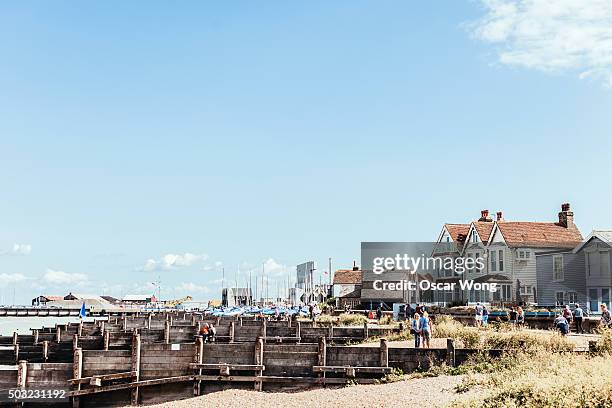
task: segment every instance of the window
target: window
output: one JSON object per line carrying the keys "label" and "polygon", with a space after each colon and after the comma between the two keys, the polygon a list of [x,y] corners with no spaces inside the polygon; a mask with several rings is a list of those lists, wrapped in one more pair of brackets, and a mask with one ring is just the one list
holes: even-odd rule
{"label": "window", "polygon": [[521,286],[520,291],[521,295],[530,295],[532,292],[532,286],[531,286],[525,285],[527,286]]}
{"label": "window", "polygon": [[503,250],[499,250],[499,266],[498,270],[501,272],[505,271],[504,270],[504,252]]}
{"label": "window", "polygon": [[[478,260],[478,259],[482,257],[481,256],[480,252],[476,252],[475,255],[475,259]],[[482,268],[477,266],[476,267],[476,271],[478,272],[482,272]]]}
{"label": "window", "polygon": [[511,300],[511,292],[512,286],[508,284],[503,284],[502,287],[503,300],[507,301],[510,300]]}
{"label": "window", "polygon": [[497,251],[494,250],[490,252],[490,257],[491,271],[494,272],[497,270],[497,258],[496,260]]}
{"label": "window", "polygon": [[577,292],[569,292],[567,293],[568,303],[570,304],[574,304],[578,302],[578,299]]}
{"label": "window", "polygon": [[602,288],[601,291],[601,302],[599,303],[606,304],[607,307],[610,307],[610,289],[608,288]]}
{"label": "window", "polygon": [[520,260],[529,260],[531,256],[531,251],[529,250],[517,250],[517,259]]}
{"label": "window", "polygon": [[594,252],[586,252],[586,261],[588,276],[595,276],[595,271],[594,269],[597,264],[597,254]]}
{"label": "window", "polygon": [[564,305],[564,292],[556,292],[555,294],[556,304],[557,306]]}
{"label": "window", "polygon": [[598,309],[598,289],[596,288],[593,288],[589,289],[589,310],[595,313]]}
{"label": "window", "polygon": [[475,230],[472,231],[471,241],[474,243],[478,242],[478,238]]}
{"label": "window", "polygon": [[560,281],[564,280],[563,255],[556,255],[554,256],[553,257],[553,281]]}
{"label": "window", "polygon": [[[467,259],[469,259],[473,260],[474,258],[473,253],[468,253],[467,255]],[[469,265],[472,267],[468,268],[467,267],[468,273],[472,273],[474,268],[474,266],[473,265]]]}
{"label": "window", "polygon": [[610,272],[610,256],[608,251],[603,251],[599,253],[600,255],[600,276],[609,276]]}

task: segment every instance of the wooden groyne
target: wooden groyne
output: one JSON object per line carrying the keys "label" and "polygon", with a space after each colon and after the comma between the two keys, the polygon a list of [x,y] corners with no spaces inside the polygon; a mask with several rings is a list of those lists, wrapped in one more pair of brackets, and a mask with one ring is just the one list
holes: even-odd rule
{"label": "wooden groyne", "polygon": [[[390,333],[389,329],[368,326],[356,327],[320,326],[311,322],[289,321],[272,321],[249,318],[212,318],[190,313],[164,313],[134,316],[112,317],[108,320],[56,326],[32,331],[31,335],[0,336],[0,390],[48,388],[66,389],[69,399],[62,402],[65,406],[117,406],[131,404],[147,404],[190,397],[228,388],[238,388],[270,391],[349,383],[372,383],[396,367],[409,372],[437,360],[455,364],[464,360],[472,351],[455,349],[451,340],[445,349],[389,348],[384,338],[366,347],[350,347],[347,343],[361,341],[370,336],[384,337]],[[216,341],[208,344],[197,334],[204,323],[212,323],[217,329]]]}

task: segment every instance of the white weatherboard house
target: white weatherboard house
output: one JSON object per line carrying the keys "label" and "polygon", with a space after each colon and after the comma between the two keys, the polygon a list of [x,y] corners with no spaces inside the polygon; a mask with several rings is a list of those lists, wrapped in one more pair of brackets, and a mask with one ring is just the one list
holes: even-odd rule
{"label": "white weatherboard house", "polygon": [[[441,292],[434,295],[434,301],[447,303],[452,302],[538,302],[537,291],[536,254],[544,251],[574,249],[582,240],[582,235],[574,223],[569,204],[563,204],[557,222],[526,222],[506,221],[501,212],[497,212],[497,219],[493,222],[487,210],[482,210],[480,219],[468,224],[446,224],[437,242],[456,242],[457,256],[473,258],[484,257],[485,267],[481,269],[474,268],[465,272],[462,276],[449,271],[438,271],[436,281],[441,282],[451,280],[473,280],[480,283],[496,283],[500,289],[497,292],[455,289],[452,293]],[[464,235],[465,225],[469,225],[468,231]]]}

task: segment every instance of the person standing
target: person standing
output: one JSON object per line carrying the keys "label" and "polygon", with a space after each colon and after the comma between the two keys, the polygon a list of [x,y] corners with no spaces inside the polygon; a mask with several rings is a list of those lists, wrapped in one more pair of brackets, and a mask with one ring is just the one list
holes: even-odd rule
{"label": "person standing", "polygon": [[606,305],[602,303],[600,307],[602,313],[601,317],[600,324],[606,327],[612,327],[612,317],[610,312]]}
{"label": "person standing", "polygon": [[422,344],[424,348],[430,348],[431,331],[432,331],[431,323],[427,312],[425,310],[419,320],[419,326],[421,334],[423,344]]}
{"label": "person standing", "polygon": [[520,305],[517,310],[517,318],[516,316],[517,321],[517,325],[521,328],[524,326],[525,322],[525,317],[523,308]]}
{"label": "person standing", "polygon": [[418,313],[415,313],[413,318],[411,320],[411,331],[414,336],[415,346],[418,349],[420,346],[420,341],[421,335],[419,325],[419,321],[420,317]]}
{"label": "person standing", "polygon": [[480,302],[477,302],[477,303],[474,310],[475,310],[475,323],[476,327],[480,327],[482,325],[483,307]]}
{"label": "person standing", "polygon": [[380,306],[379,305],[376,311],[376,319],[380,321],[380,320],[382,317],[382,310]]}
{"label": "person standing", "polygon": [[514,324],[512,325],[516,324],[517,318],[517,313],[514,307],[511,307],[509,314],[509,323]]}
{"label": "person standing", "polygon": [[583,310],[578,303],[576,303],[576,307],[574,311],[574,318],[576,325],[576,332],[579,333],[583,334],[584,333],[582,324],[583,322],[584,312]]}
{"label": "person standing", "polygon": [[487,326],[488,324],[489,312],[487,308],[483,304],[482,319],[482,324],[483,326]]}
{"label": "person standing", "polygon": [[569,305],[566,305],[563,311],[562,316],[567,320],[568,324],[568,332],[571,325],[571,323],[573,320],[573,316]]}

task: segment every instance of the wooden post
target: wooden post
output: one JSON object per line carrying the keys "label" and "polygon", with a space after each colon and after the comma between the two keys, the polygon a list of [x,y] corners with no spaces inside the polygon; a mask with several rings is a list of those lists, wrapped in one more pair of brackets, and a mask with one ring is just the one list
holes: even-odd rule
{"label": "wooden post", "polygon": [[[78,348],[74,350],[73,369],[73,379],[80,379],[82,376],[82,359],[83,361],[82,349]],[[72,404],[73,408],[79,408],[79,397],[72,397]],[[77,384],[76,387],[77,391],[81,389],[81,384]]]}
{"label": "wooden post", "polygon": [[380,366],[383,367],[388,367],[389,360],[388,355],[388,346],[387,341],[385,338],[381,338],[380,341]]}
{"label": "wooden post", "polygon": [[368,323],[366,321],[364,324],[364,339],[368,339],[369,335]]}
{"label": "wooden post", "polygon": [[[263,338],[259,337],[256,341],[255,346],[255,356],[254,361],[255,365],[263,365],[264,359],[264,342]],[[263,381],[255,379],[254,389],[257,391],[263,391]],[[261,377],[263,373],[262,369],[255,372],[255,377]]]}
{"label": "wooden post", "polygon": [[292,326],[292,317],[290,314],[287,318],[288,326],[290,329]]}
{"label": "wooden post", "polygon": [[265,339],[267,336],[267,321],[265,320],[263,320],[262,325],[262,337]]}
{"label": "wooden post", "polygon": [[171,322],[167,320],[165,323],[164,330],[164,334],[165,344],[169,344],[170,342],[170,332]]}
{"label": "wooden post", "polygon": [[108,351],[109,347],[110,337],[110,331],[108,330],[107,329],[104,333],[103,344],[104,342],[104,350],[107,351]]}
{"label": "wooden post", "polygon": [[[204,347],[203,336],[197,335],[195,343],[195,355],[194,362],[199,364],[203,364],[203,357]],[[194,383],[194,387],[193,391],[195,397],[201,395],[201,387],[202,381],[197,379]],[[197,370],[199,375],[202,375],[202,369]],[[200,322],[198,322],[198,326],[200,326]]]}
{"label": "wooden post", "polygon": [[240,324],[239,324],[241,328],[243,325],[243,320],[242,316],[240,316],[239,321]]}
{"label": "wooden post", "polygon": [[12,343],[13,345],[17,345],[18,343],[18,336],[17,332],[13,332]]}
{"label": "wooden post", "polygon": [[15,362],[17,364],[19,360],[19,344],[15,344],[14,346]]}
{"label": "wooden post", "polygon": [[298,339],[298,343],[301,343],[301,322],[297,321],[296,324],[296,336],[299,340]]}
{"label": "wooden post", "polygon": [[17,387],[21,388],[25,388],[26,386],[27,374],[27,361],[23,360],[20,360],[18,363]]}
{"label": "wooden post", "polygon": [[56,326],[56,342],[59,343],[60,343],[61,337],[61,326],[57,325],[59,326]]}
{"label": "wooden post", "polygon": [[48,348],[49,342],[45,340],[45,341],[42,342],[42,350],[43,358],[44,362],[47,362],[48,358]]}
{"label": "wooden post", "polygon": [[124,313],[123,318],[123,330],[126,331],[127,331],[127,317]]}
{"label": "wooden post", "polygon": [[217,316],[216,321],[216,325],[214,326],[218,327],[219,326],[221,321],[221,317]]}
{"label": "wooden post", "polygon": [[147,317],[147,319],[146,328],[150,330],[151,326],[152,315],[149,313]]}
{"label": "wooden post", "polygon": [[34,341],[34,345],[37,345],[39,342],[39,331],[38,329],[34,329],[33,331]]}
{"label": "wooden post", "polygon": [[83,324],[83,323],[84,322],[80,321],[78,326],[78,330],[77,332],[78,336],[82,336]]}
{"label": "wooden post", "polygon": [[105,323],[107,322],[103,321],[99,321],[100,332],[103,336],[104,335],[105,329]]}
{"label": "wooden post", "polygon": [[[135,329],[132,340],[131,371],[135,373],[133,381],[138,382],[140,378],[141,347],[141,338]],[[139,397],[139,387],[133,387],[131,394],[131,405],[138,405]]]}
{"label": "wooden post", "polygon": [[76,350],[78,347],[78,342],[79,336],[78,334],[74,334],[73,337],[73,350]]}
{"label": "wooden post", "polygon": [[329,339],[331,340],[333,337],[333,322],[330,326],[329,331]]}
{"label": "wooden post", "polygon": [[230,343],[232,343],[234,342],[235,330],[235,325],[234,321],[231,321],[229,325],[229,329]]}
{"label": "wooden post", "polygon": [[196,316],[197,315],[193,314],[191,316],[191,325],[194,326],[196,325]]}
{"label": "wooden post", "polygon": [[171,314],[169,317],[169,325],[172,326],[173,322],[173,317]]}
{"label": "wooden post", "polygon": [[318,351],[318,365],[321,366],[325,366],[326,364],[326,346],[327,348],[326,342],[326,338],[325,336],[321,336],[320,338],[319,336]]}
{"label": "wooden post", "polygon": [[448,337],[447,342],[447,365],[453,367],[455,367],[456,360],[455,357],[455,349],[454,340]]}

